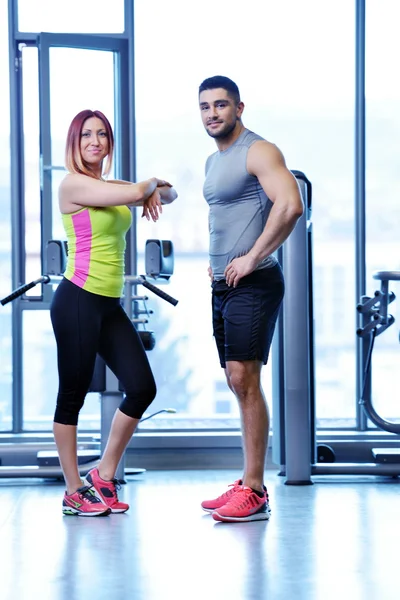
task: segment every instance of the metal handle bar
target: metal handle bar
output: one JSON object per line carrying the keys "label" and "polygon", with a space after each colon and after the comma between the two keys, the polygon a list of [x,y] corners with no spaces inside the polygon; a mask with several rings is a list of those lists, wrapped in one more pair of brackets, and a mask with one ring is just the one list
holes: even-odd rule
{"label": "metal handle bar", "polygon": [[[44,275],[30,282],[19,287],[10,294],[1,300],[0,303],[3,306],[19,297],[40,283],[48,284],[51,283],[60,283],[62,276]],[[154,285],[148,282],[144,276],[125,276],[125,282],[129,284],[140,284],[147,288],[160,297],[174,306],[178,305],[178,300],[167,294]]]}
{"label": "metal handle bar", "polygon": [[138,276],[125,276],[125,283],[132,285],[138,284],[142,285],[164,300],[175,306],[178,304],[178,300],[177,300],[157,287],[151,283],[147,281],[146,277],[143,275]]}
{"label": "metal handle bar", "polygon": [[40,283],[49,283],[50,279],[49,276],[45,275],[27,284],[21,286],[15,290],[9,295],[1,300],[0,302],[3,306],[19,297]]}

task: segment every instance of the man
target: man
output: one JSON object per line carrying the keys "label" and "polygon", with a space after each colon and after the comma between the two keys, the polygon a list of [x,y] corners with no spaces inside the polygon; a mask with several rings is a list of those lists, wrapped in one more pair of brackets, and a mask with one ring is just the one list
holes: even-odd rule
{"label": "man", "polygon": [[241,418],[244,459],[244,474],[227,491],[217,498],[202,502],[202,509],[212,513],[214,520],[233,522],[269,519],[270,513],[268,493],[263,481],[269,431],[269,415],[260,380],[261,368],[267,361],[276,321],[284,295],[284,282],[281,268],[273,254],[287,239],[303,212],[303,203],[296,179],[287,168],[282,154],[277,147],[244,127],[241,119],[244,108],[237,85],[227,77],[217,76],[205,80],[199,87],[199,101],[202,120],[207,133],[215,139],[218,150],[207,159],[204,195],[209,206],[210,262],[209,272],[212,282],[213,329],[221,365],[224,369],[228,385],[238,400]]}

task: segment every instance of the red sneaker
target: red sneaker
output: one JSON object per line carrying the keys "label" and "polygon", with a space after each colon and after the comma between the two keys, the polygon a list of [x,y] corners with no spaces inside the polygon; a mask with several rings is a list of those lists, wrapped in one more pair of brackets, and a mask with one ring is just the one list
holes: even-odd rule
{"label": "red sneaker", "polygon": [[214,520],[228,522],[243,522],[261,520],[269,520],[271,511],[269,505],[268,494],[265,489],[262,497],[258,496],[250,487],[245,486],[241,486],[230,498],[225,505],[219,508],[212,513]]}
{"label": "red sneaker", "polygon": [[89,486],[82,486],[73,494],[69,495],[65,492],[63,500],[62,510],[64,515],[72,515],[89,517],[100,516],[107,516],[111,511],[109,507],[102,503],[96,495],[93,489]]}
{"label": "red sneaker", "polygon": [[112,513],[121,513],[126,512],[129,508],[129,504],[119,501],[117,491],[120,487],[118,480],[114,479],[110,481],[103,480],[99,475],[98,469],[94,467],[86,476],[84,482],[89,486],[93,486],[97,498],[108,507],[110,508]]}
{"label": "red sneaker", "polygon": [[218,497],[212,500],[206,500],[201,503],[201,507],[202,507],[204,511],[211,513],[215,510],[225,505],[232,495],[236,493],[236,491],[242,487],[242,480],[237,480],[232,484],[230,484],[228,490]]}

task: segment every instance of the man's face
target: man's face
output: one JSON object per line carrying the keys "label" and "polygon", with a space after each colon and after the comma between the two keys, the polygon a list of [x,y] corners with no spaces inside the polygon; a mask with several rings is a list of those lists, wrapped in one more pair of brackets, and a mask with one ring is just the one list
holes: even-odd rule
{"label": "man's face", "polygon": [[243,111],[244,106],[241,102],[237,105],[232,98],[228,95],[227,91],[221,88],[217,88],[210,90],[205,90],[200,93],[199,100],[201,115],[204,127],[209,135],[214,138],[219,139],[226,137],[234,130],[237,121],[240,117]]}

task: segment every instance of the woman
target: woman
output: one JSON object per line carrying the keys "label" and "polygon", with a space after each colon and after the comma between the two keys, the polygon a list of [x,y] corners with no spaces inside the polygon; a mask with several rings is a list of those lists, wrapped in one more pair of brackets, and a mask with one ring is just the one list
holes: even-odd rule
{"label": "woman", "polygon": [[[74,117],[69,128],[66,146],[66,166],[68,173],[59,188],[59,204],[68,242],[68,261],[64,278],[56,290],[51,308],[51,318],[57,344],[58,357],[59,387],[53,430],[66,485],[63,503],[63,513],[67,515],[92,516],[106,515],[112,512],[125,512],[130,506],[118,500],[115,473],[124,451],[141,417],[156,395],[156,386],[147,357],[137,331],[122,308],[120,300],[124,277],[125,235],[131,225],[131,214],[128,206],[143,206],[143,216],[156,222],[162,210],[162,204],[171,203],[178,195],[168,182],[154,178],[134,184],[122,181],[105,181],[102,177],[110,172],[114,145],[113,133],[109,121],[100,111],[84,110]],[[97,352],[124,385],[125,397],[115,414],[106,448],[97,468],[90,471],[82,483],[77,464],[77,432],[78,416],[91,382]]]}

